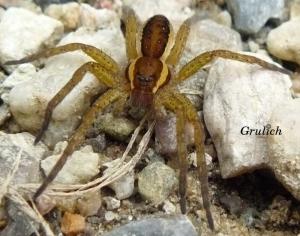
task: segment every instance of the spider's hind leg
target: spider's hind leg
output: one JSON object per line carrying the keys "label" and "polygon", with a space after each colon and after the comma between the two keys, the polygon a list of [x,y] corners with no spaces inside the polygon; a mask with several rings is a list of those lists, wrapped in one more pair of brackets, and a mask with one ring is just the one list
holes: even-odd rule
{"label": "spider's hind leg", "polygon": [[95,75],[97,79],[98,79],[107,86],[111,88],[115,86],[117,81],[115,80],[115,76],[109,71],[108,71],[99,64],[94,62],[87,62],[74,72],[74,73],[70,81],[68,81],[66,85],[51,99],[47,105],[43,122],[34,142],[34,144],[37,144],[41,139],[44,133],[47,129],[50,122],[51,116],[54,109],[70,92],[83,78],[86,73],[90,72]]}
{"label": "spider's hind leg", "polygon": [[84,139],[86,133],[88,129],[93,123],[97,115],[105,109],[105,108],[118,99],[123,96],[127,96],[127,93],[116,89],[110,89],[97,99],[92,106],[88,112],[82,117],[82,122],[78,128],[75,132],[71,137],[66,148],[64,150],[59,159],[46,178],[42,184],[37,190],[34,195],[34,199],[40,196],[47,187],[54,179],[58,173],[62,168],[67,160],[68,156],[72,154],[75,149]]}

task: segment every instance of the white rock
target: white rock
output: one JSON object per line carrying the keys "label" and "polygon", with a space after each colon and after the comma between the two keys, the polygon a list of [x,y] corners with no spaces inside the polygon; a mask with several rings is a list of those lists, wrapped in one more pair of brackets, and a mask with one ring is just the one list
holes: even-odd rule
{"label": "white rock", "polygon": [[53,4],[47,7],[44,13],[60,21],[64,24],[66,30],[73,30],[83,26],[93,30],[101,28],[108,28],[119,27],[120,21],[117,15],[114,11],[106,9],[96,9],[87,4],[80,4],[73,2],[69,3],[63,4]]}
{"label": "white rock", "polygon": [[7,105],[5,104],[4,104],[0,106],[0,126],[4,124],[7,119],[11,116],[11,114]]}
{"label": "white rock", "polygon": [[[62,169],[53,181],[57,183],[70,184],[75,184],[84,183],[88,181],[93,177],[99,173],[99,165],[100,161],[99,159],[99,155],[93,152],[91,146],[86,146],[75,152],[68,158],[68,160]],[[64,143],[58,143],[55,148],[55,155],[50,156],[45,159],[41,162],[41,167],[47,176],[55,164],[61,155],[60,155],[67,143],[63,142]]]}
{"label": "white rock", "polygon": [[125,0],[123,5],[127,5],[129,6],[134,10],[141,21],[143,22],[147,20],[151,17],[156,14],[162,14],[166,16],[174,25],[176,30],[181,22],[193,14],[192,10],[188,7],[192,5],[192,0],[185,0],[179,1],[175,0],[165,1],[155,0],[151,1],[137,0]]}
{"label": "white rock", "polygon": [[276,177],[292,194],[296,198],[300,200],[300,131],[300,122],[299,118],[300,114],[300,99],[295,99],[281,105],[273,112],[270,123],[273,128],[279,127],[282,131],[282,135],[269,135],[267,138],[269,150],[270,162],[269,164],[274,172]]}
{"label": "white rock", "polygon": [[[9,101],[11,111],[17,122],[23,128],[30,131],[35,132],[39,129],[44,116],[44,112],[49,101],[71,78],[73,73],[77,69],[83,64],[91,59],[79,51],[64,54],[56,56],[47,60],[45,67],[33,75],[33,79],[19,86],[15,86],[11,91]],[[44,141],[49,145],[53,145],[64,138],[70,135],[77,126],[82,115],[90,105],[90,102],[95,95],[104,90],[104,88],[94,76],[88,73],[84,78],[58,106],[54,109],[52,119],[48,129],[45,133],[45,137]],[[119,29],[105,29],[94,32],[80,27],[78,31],[71,33],[60,42],[61,45],[73,42],[79,42],[92,45],[102,49],[108,54],[112,56],[117,62],[123,64],[125,60],[125,56],[124,39]]]}
{"label": "white rock", "polygon": [[176,206],[168,200],[166,200],[164,201],[163,210],[168,214],[174,214],[176,211]]}
{"label": "white rock", "polygon": [[62,37],[63,31],[63,25],[58,21],[54,19],[44,15],[38,15],[34,13],[24,9],[20,8],[9,8],[4,14],[0,23],[0,62],[3,63],[9,60],[19,59],[36,52],[40,49],[46,47],[53,46],[56,41]]}
{"label": "white rock", "polygon": [[20,152],[22,150],[21,158],[18,170],[17,171],[12,182],[20,184],[23,183],[39,183],[41,178],[40,171],[39,163],[43,156],[46,151],[48,151],[47,147],[43,144],[33,145],[34,138],[35,137],[28,133],[9,134],[3,133],[5,132],[0,132],[0,178],[6,178],[9,171],[10,171],[17,156]]}
{"label": "white rock", "polygon": [[109,196],[105,197],[103,197],[104,202],[105,202],[106,208],[107,210],[111,210],[118,209],[119,208],[121,204],[120,200],[117,199]]}
{"label": "white rock", "polygon": [[296,62],[300,65],[300,56],[299,52],[300,48],[299,42],[300,38],[299,24],[300,26],[300,16],[282,24],[278,27],[272,30],[268,35],[267,42],[267,46],[270,53],[279,58],[282,59],[290,61]]}
{"label": "white rock", "polygon": [[113,220],[118,218],[118,214],[115,213],[111,211],[107,211],[107,213],[106,211],[104,217],[107,222],[113,221]]}
{"label": "white rock", "polygon": [[[11,74],[7,77],[6,78],[0,86],[0,94],[10,93],[8,92],[15,86],[24,82],[31,80],[36,72],[36,69],[34,65],[28,63],[26,64],[22,64],[18,66],[16,70],[14,70],[12,74]],[[9,103],[8,98],[10,96],[3,95],[5,96],[1,96],[1,97],[5,103]]]}
{"label": "white rock", "polygon": [[[242,50],[242,43],[240,35],[235,31],[227,27],[221,25],[211,20],[203,20],[194,23],[191,28],[186,47],[184,51],[177,67],[177,71],[183,66],[195,57],[204,52],[212,50],[221,49],[225,49],[234,51],[238,51]],[[180,90],[184,90],[191,89],[199,93],[199,91],[203,91],[204,86],[207,73],[201,70],[195,74],[185,81],[179,86]],[[202,103],[202,98],[201,94],[199,95],[186,95],[193,103],[196,107],[200,107]]]}
{"label": "white rock", "polygon": [[131,171],[119,179],[108,185],[115,193],[117,198],[118,199],[120,200],[128,198],[133,194],[134,188],[134,171]]}
{"label": "white rock", "polygon": [[[288,76],[280,73],[267,70],[262,68],[257,65],[251,65],[244,63],[230,60],[218,59],[212,66],[210,70],[205,89],[204,106],[204,113],[205,123],[215,145],[217,151],[220,164],[221,173],[224,178],[232,177],[261,167],[268,163],[268,157],[265,136],[241,135],[241,131],[242,127],[247,126],[251,128],[260,128],[269,123],[270,117],[274,109],[283,102],[291,99],[291,91],[290,93],[291,82]],[[258,54],[251,54],[258,57]]]}

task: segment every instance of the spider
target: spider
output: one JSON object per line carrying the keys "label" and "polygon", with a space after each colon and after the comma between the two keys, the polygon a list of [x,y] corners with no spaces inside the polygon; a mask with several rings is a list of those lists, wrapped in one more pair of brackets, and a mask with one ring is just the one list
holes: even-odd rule
{"label": "spider", "polygon": [[177,85],[194,74],[217,57],[255,64],[268,69],[289,74],[288,71],[255,57],[226,50],[214,50],[200,54],[186,64],[176,74],[174,69],[179,60],[188,38],[190,27],[194,17],[185,20],[180,27],[174,38],[172,38],[172,27],[168,19],[162,15],[155,15],[147,21],[141,31],[140,51],[137,46],[137,38],[139,27],[139,22],[133,10],[129,8],[124,8],[125,26],[124,34],[126,43],[126,50],[128,63],[126,69],[122,71],[117,63],[109,56],[99,49],[89,45],[78,43],[73,43],[46,50],[19,60],[5,62],[6,65],[26,63],[43,57],[45,58],[72,51],[81,50],[93,60],[82,65],[75,71],[70,81],[51,99],[46,108],[44,120],[35,140],[35,144],[40,141],[49,124],[53,110],[64,98],[82,79],[87,72],[94,74],[96,78],[107,86],[107,90],[97,99],[83,117],[81,123],[70,139],[60,158],[42,184],[34,194],[34,199],[40,196],[47,187],[53,180],[64,165],[68,157],[84,139],[86,133],[98,114],[111,104],[128,100],[131,106],[139,109],[150,110],[154,120],[163,108],[176,114],[176,132],[179,167],[179,192],[181,213],[186,214],[186,196],[188,163],[187,162],[187,149],[185,141],[185,122],[190,122],[194,128],[194,138],[203,204],[206,214],[209,227],[214,230],[214,223],[210,209],[209,190],[204,148],[203,126],[192,103],[184,95],[179,93]]}

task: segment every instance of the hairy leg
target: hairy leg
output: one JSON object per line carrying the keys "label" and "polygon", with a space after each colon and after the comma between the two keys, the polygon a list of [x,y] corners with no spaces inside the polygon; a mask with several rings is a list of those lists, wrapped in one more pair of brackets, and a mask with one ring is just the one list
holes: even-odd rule
{"label": "hairy leg", "polygon": [[138,27],[139,24],[136,16],[134,11],[130,8],[128,7],[124,7],[123,10],[123,14],[125,25],[125,35],[126,47],[127,57],[128,61],[135,59],[138,57],[136,42],[137,31]]}
{"label": "hairy leg", "polygon": [[50,183],[54,180],[56,176],[62,168],[67,160],[68,156],[72,154],[75,149],[84,139],[86,133],[88,129],[93,123],[98,113],[102,112],[105,108],[116,100],[121,96],[125,96],[124,92],[116,89],[110,89],[97,99],[88,112],[82,117],[82,122],[70,139],[67,146],[63,152],[61,156],[44,181],[40,187],[39,187],[34,195],[34,199],[40,196]]}
{"label": "hairy leg", "polygon": [[161,105],[168,109],[176,114],[176,131],[177,145],[177,149],[179,164],[179,168],[180,172],[179,177],[179,189],[180,203],[181,211],[184,215],[186,212],[186,200],[187,178],[188,163],[187,158],[187,149],[185,139],[185,118],[186,118],[184,106],[183,106],[179,103],[171,96],[165,96],[163,101],[161,101]]}
{"label": "hairy leg", "polygon": [[189,18],[183,22],[178,31],[176,34],[175,41],[170,53],[166,59],[166,63],[169,65],[174,66],[178,63],[179,60],[183,50],[184,50],[189,33],[190,29],[191,19],[193,18]]}
{"label": "hairy leg", "polygon": [[210,228],[214,231],[214,224],[210,208],[209,188],[208,183],[208,175],[206,162],[205,158],[204,141],[204,129],[201,121],[198,115],[196,110],[190,101],[183,95],[177,92],[173,92],[173,96],[178,100],[178,102],[182,103],[186,110],[187,119],[193,124],[194,130],[194,138],[196,151],[197,161],[198,172],[201,185],[201,189],[203,204],[204,209],[205,209],[208,222]]}
{"label": "hairy leg", "polygon": [[98,79],[110,88],[114,87],[117,83],[117,82],[114,75],[109,71],[108,71],[99,64],[94,62],[87,62],[74,72],[74,73],[71,80],[51,99],[46,108],[44,119],[41,128],[38,133],[34,142],[35,144],[39,142],[42,137],[44,133],[48,127],[51,117],[52,113],[54,109],[67,95],[82,79],[87,72],[89,72],[95,75],[97,79]]}
{"label": "hairy leg", "polygon": [[242,54],[226,50],[213,50],[215,51],[211,51],[203,53],[196,57],[181,68],[175,79],[175,84],[176,82],[178,83],[188,78],[192,75],[194,74],[204,66],[209,63],[214,59],[219,57],[247,63],[251,64],[255,64],[259,65],[264,68],[283,73],[290,75],[291,75],[291,72],[283,68],[281,68],[271,63],[269,63],[263,60],[253,56],[247,55]]}
{"label": "hairy leg", "polygon": [[53,48],[47,49],[36,54],[31,55],[23,58],[19,60],[15,60],[6,62],[5,65],[12,65],[25,63],[30,62],[36,60],[40,58],[46,58],[60,54],[73,51],[80,50],[82,51],[93,59],[104,67],[105,69],[115,73],[119,71],[119,67],[117,63],[109,56],[101,50],[95,47],[88,45],[87,45],[80,43],[72,43],[64,45]]}

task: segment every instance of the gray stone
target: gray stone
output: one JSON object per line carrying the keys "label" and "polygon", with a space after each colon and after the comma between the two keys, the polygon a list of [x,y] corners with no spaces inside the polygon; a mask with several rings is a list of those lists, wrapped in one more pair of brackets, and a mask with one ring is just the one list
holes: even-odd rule
{"label": "gray stone", "polygon": [[148,200],[155,204],[159,204],[165,200],[174,190],[177,185],[178,181],[174,170],[168,166],[160,162],[154,162],[146,167],[139,173],[138,180],[138,191],[145,200]]}
{"label": "gray stone", "polygon": [[295,99],[285,103],[280,106],[273,112],[270,124],[275,130],[277,126],[281,129],[282,133],[281,135],[269,135],[267,139],[268,143],[270,160],[269,165],[275,174],[276,178],[289,190],[296,199],[300,200],[300,131],[300,122],[299,118],[300,112],[300,99]]}
{"label": "gray stone", "polygon": [[[290,93],[291,82],[288,76],[280,73],[261,68],[257,65],[252,65],[245,63],[229,60],[221,59],[217,59],[210,70],[205,89],[204,112],[205,123],[215,145],[218,155],[222,177],[227,178],[242,174],[264,166],[269,162],[268,158],[266,136],[250,135],[241,135],[241,129],[245,126],[252,128],[261,128],[269,123],[272,112],[283,102],[291,99],[291,91]],[[259,57],[261,56],[257,54],[250,54]]]}
{"label": "gray stone", "polygon": [[270,18],[279,18],[282,16],[285,2],[282,0],[226,0],[227,5],[230,11],[233,15],[234,23],[235,27],[237,30],[246,34],[253,34],[258,32],[265,24]]}
{"label": "gray stone", "polygon": [[[94,153],[91,146],[86,146],[75,152],[68,158],[68,160],[56,177],[53,182],[67,184],[77,184],[86,182],[99,173],[99,167],[100,159],[98,154]],[[47,176],[57,161],[60,157],[63,150],[67,144],[66,142],[62,142],[55,145],[54,155],[48,157],[41,162],[41,167]]]}
{"label": "gray stone", "polygon": [[95,125],[98,129],[104,132],[115,139],[122,141],[126,140],[136,127],[134,123],[130,120],[122,117],[115,117],[112,113],[108,113],[101,116],[96,120]]}
{"label": "gray stone", "polygon": [[8,214],[10,219],[8,225],[1,231],[0,232],[0,236],[30,236],[34,234],[39,229],[39,225],[30,219],[24,212],[20,210],[16,204],[10,201],[8,205],[7,203]]}
{"label": "gray stone", "polygon": [[[63,25],[58,21],[54,19],[44,15],[38,15],[34,13],[24,9],[20,8],[9,8],[4,14],[0,23],[0,62],[3,63],[9,60],[14,60],[19,59],[31,54],[35,53],[42,48],[52,46],[54,46],[54,43],[62,37],[63,31]],[[10,66],[5,68],[10,69]]]}
{"label": "gray stone", "polygon": [[140,221],[131,222],[118,228],[113,230],[110,232],[104,234],[103,236],[121,236],[119,235],[128,236],[182,236],[186,235],[193,236],[199,236],[194,227],[187,217],[184,215],[177,216],[168,217],[160,218],[153,218],[138,220]]}
{"label": "gray stone", "polygon": [[22,150],[21,158],[18,170],[13,178],[12,183],[18,184],[27,183],[39,183],[41,179],[39,163],[46,151],[48,151],[47,147],[43,144],[33,145],[33,142],[35,137],[28,133],[8,134],[0,131],[0,177],[5,178],[11,169],[15,160],[17,156],[20,152]]}

